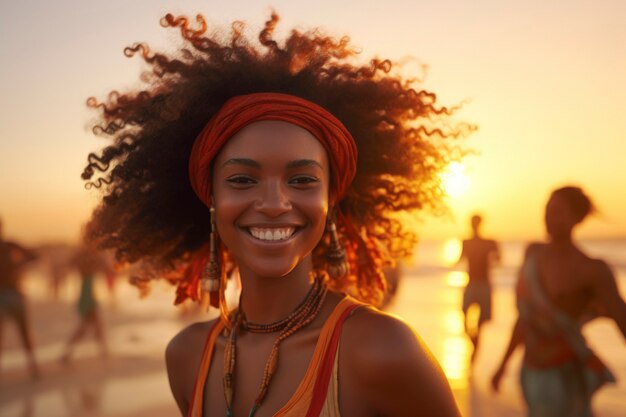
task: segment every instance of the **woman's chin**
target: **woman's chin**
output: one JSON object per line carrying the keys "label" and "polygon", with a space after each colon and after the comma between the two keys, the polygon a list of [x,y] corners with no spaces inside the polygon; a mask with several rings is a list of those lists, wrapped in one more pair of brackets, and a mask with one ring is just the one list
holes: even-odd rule
{"label": "woman's chin", "polygon": [[245,269],[251,274],[258,277],[267,278],[278,278],[287,276],[296,269],[298,262],[275,262],[267,261],[253,264],[248,264]]}

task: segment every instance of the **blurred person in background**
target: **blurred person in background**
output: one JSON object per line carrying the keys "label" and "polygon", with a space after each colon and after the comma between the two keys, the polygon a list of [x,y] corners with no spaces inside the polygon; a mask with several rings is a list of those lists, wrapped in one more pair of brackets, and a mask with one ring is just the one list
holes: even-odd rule
{"label": "blurred person in background", "polygon": [[549,239],[547,243],[533,243],[528,246],[516,288],[517,303],[519,315],[513,329],[508,347],[497,370],[492,378],[492,388],[497,392],[509,358],[519,345],[525,346],[521,375],[521,385],[529,417],[592,417],[591,405],[592,394],[606,382],[615,382],[613,375],[588,346],[581,332],[583,324],[602,315],[613,319],[622,333],[626,338],[626,304],[620,296],[614,275],[604,260],[591,258],[580,249],[573,238],[574,229],[594,210],[592,202],[579,187],[567,186],[556,190],[552,193],[545,209],[545,225]]}
{"label": "blurred person in background", "polygon": [[46,274],[49,278],[49,290],[53,300],[58,301],[62,296],[62,292],[66,282],[70,269],[70,262],[75,255],[76,248],[65,244],[51,244],[38,247],[37,249],[39,256],[38,262],[42,265]]}
{"label": "blurred person in background", "polygon": [[[482,220],[481,215],[473,215],[470,220],[472,231],[471,238],[462,241],[462,250],[457,265],[463,261],[467,261],[468,281],[463,294],[462,310],[464,315],[464,328],[473,345],[473,349],[470,362],[474,363],[477,354],[480,338],[480,334],[483,324],[490,320],[492,315],[492,290],[490,277],[491,263],[500,261],[500,252],[498,243],[494,240],[486,239],[481,236],[480,231]],[[470,308],[478,308],[478,315],[470,314]]]}
{"label": "blurred person in background", "polygon": [[103,275],[106,279],[115,273],[104,254],[88,244],[83,244],[69,265],[77,270],[81,279],[81,285],[76,307],[80,317],[80,321],[76,329],[68,340],[64,353],[61,358],[62,363],[68,364],[74,351],[75,346],[85,335],[88,330],[92,328],[99,346],[102,357],[109,355],[104,330],[104,326],[94,288],[95,280],[99,275]]}
{"label": "blurred person in background", "polygon": [[0,218],[0,366],[2,355],[2,341],[4,321],[8,318],[15,322],[27,357],[31,375],[34,379],[39,377],[39,370],[34,353],[33,341],[28,318],[25,298],[20,288],[20,282],[23,266],[38,257],[34,252],[21,246],[14,242],[4,240],[2,220]]}

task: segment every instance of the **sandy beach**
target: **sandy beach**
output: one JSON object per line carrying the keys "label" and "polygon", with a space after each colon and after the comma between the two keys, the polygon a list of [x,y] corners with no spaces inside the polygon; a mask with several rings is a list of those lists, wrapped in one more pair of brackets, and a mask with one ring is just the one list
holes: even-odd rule
{"label": "sandy beach", "polygon": [[[106,325],[110,354],[101,358],[91,337],[77,349],[75,359],[66,367],[59,360],[65,342],[78,320],[74,305],[79,283],[71,278],[56,301],[51,300],[42,277],[34,271],[25,282],[37,350],[36,355],[42,366],[41,380],[32,382],[26,371],[26,364],[14,326],[10,323],[5,324],[0,379],[0,417],[52,417],[95,416],[102,417],[177,416],[178,412],[171,396],[164,367],[163,353],[168,340],[187,323],[208,318],[206,314],[193,309],[185,312],[172,306],[173,295],[172,288],[165,284],[155,286],[147,298],[139,301],[137,290],[120,279],[113,298],[101,281],[97,289]],[[502,384],[501,392],[494,396],[489,387],[489,379],[506,346],[515,311],[509,269],[501,269],[496,276],[494,299],[494,320],[486,326],[481,348],[473,370],[469,366],[470,344],[463,332],[462,317],[460,312],[462,273],[437,267],[406,267],[397,297],[388,311],[402,317],[416,329],[440,362],[450,382],[464,417],[515,417],[525,415],[519,389],[518,374],[521,352],[517,353]],[[615,325],[605,320],[597,320],[585,330],[592,345],[618,377],[618,384],[603,388],[594,401],[594,409],[599,417],[622,417],[626,408],[626,345]],[[620,272],[619,280],[622,291],[626,288],[626,277]]]}

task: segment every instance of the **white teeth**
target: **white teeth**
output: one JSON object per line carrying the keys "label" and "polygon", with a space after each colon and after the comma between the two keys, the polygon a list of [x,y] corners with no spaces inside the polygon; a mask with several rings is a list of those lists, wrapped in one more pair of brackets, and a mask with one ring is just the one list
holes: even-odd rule
{"label": "white teeth", "polygon": [[264,228],[250,227],[249,230],[252,236],[258,239],[266,241],[274,241],[285,240],[291,237],[295,231],[295,227],[277,228]]}

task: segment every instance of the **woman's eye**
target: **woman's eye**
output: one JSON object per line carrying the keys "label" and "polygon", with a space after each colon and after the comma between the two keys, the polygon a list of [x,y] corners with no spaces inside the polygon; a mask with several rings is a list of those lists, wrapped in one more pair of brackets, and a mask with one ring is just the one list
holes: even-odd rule
{"label": "woman's eye", "polygon": [[227,182],[232,184],[235,185],[250,185],[256,183],[256,182],[253,178],[246,176],[235,176],[226,179]]}
{"label": "woman's eye", "polygon": [[308,185],[314,183],[318,183],[319,179],[315,177],[307,176],[300,176],[298,177],[292,178],[290,181],[291,184],[300,185]]}

